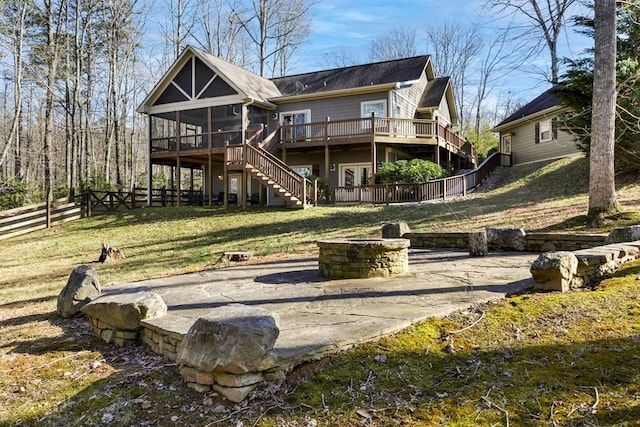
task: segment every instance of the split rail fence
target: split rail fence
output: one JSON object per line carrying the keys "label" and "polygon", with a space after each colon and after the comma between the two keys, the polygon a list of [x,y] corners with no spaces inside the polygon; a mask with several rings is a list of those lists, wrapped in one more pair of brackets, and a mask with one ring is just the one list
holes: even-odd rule
{"label": "split rail fence", "polygon": [[3,211],[0,211],[0,241],[13,237],[39,230],[48,228],[52,226],[82,218],[84,215],[83,207],[74,202],[70,202],[68,198],[63,198],[52,201]]}

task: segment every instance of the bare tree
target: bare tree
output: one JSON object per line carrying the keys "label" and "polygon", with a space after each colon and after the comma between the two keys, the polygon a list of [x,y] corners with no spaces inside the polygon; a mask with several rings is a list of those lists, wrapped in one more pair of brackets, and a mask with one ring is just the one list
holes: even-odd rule
{"label": "bare tree", "polygon": [[163,25],[161,31],[165,41],[167,54],[173,59],[177,58],[185,46],[185,42],[191,34],[195,21],[195,13],[196,9],[193,4],[193,0],[166,0],[166,5],[169,16],[168,25]]}
{"label": "bare tree", "polygon": [[370,43],[369,56],[370,61],[380,61],[397,59],[411,57],[417,55],[416,40],[416,33],[415,29],[400,27],[392,30],[387,34],[378,37]]}
{"label": "bare tree", "polygon": [[443,25],[431,27],[426,30],[427,42],[431,49],[432,61],[437,75],[451,77],[460,119],[460,129],[464,129],[465,106],[465,89],[470,84],[468,71],[482,46],[482,39],[478,25],[464,26],[460,24],[444,23]]}
{"label": "bare tree", "polygon": [[24,72],[25,47],[24,47],[27,28],[26,18],[31,10],[32,12],[32,6],[27,2],[18,1],[12,4],[11,3],[4,5],[4,13],[2,14],[3,42],[8,48],[11,53],[13,64],[13,99],[14,105],[13,112],[13,116],[6,140],[5,144],[0,155],[0,168],[1,170],[12,147],[14,145],[15,165],[14,175],[23,176],[23,167],[21,163],[20,140],[23,95],[22,94],[22,79]]}
{"label": "bare tree", "polygon": [[476,135],[480,136],[482,118],[481,115],[484,102],[494,89],[494,84],[504,78],[510,73],[521,66],[529,57],[526,49],[522,49],[522,40],[511,40],[508,29],[499,32],[494,38],[486,43],[486,47],[479,61],[476,73],[478,77],[476,88],[476,97],[474,101],[475,107],[475,123],[474,127]]}
{"label": "bare tree", "polygon": [[323,68],[340,68],[355,65],[361,62],[361,60],[359,56],[351,50],[343,47],[332,48],[330,52],[325,52],[320,61],[317,61],[317,66]]}
{"label": "bare tree", "polygon": [[594,22],[595,26],[594,37],[595,42],[592,117],[592,131],[590,149],[589,204],[588,215],[593,218],[597,218],[605,214],[613,213],[619,209],[617,202],[615,190],[614,157],[616,100],[616,0],[599,0],[594,2],[595,12]]}
{"label": "bare tree", "polygon": [[259,74],[264,76],[267,68],[285,70],[293,52],[307,37],[309,30],[309,10],[312,4],[307,0],[250,0],[250,6],[243,10],[233,10],[236,16],[256,50]]}
{"label": "bare tree", "polygon": [[44,27],[46,32],[45,39],[44,61],[46,73],[45,94],[45,111],[43,135],[43,148],[44,174],[43,176],[45,200],[52,200],[53,196],[52,161],[52,148],[54,121],[54,92],[57,76],[59,62],[60,58],[59,37],[60,26],[64,0],[60,0],[57,4],[52,0],[45,0],[43,6],[42,15]]}
{"label": "bare tree", "polygon": [[246,38],[237,15],[232,12],[241,8],[241,0],[197,0],[197,21],[192,33],[197,45],[216,56],[243,67],[246,62]]}
{"label": "bare tree", "polygon": [[565,24],[566,16],[570,8],[578,0],[556,0],[552,1],[548,0],[544,1],[538,0],[491,0],[488,4],[491,8],[501,14],[516,14],[524,16],[531,23],[522,29],[520,37],[534,42],[538,45],[543,42],[550,55],[550,59],[551,75],[547,77],[550,82],[554,84],[558,83],[559,74],[558,42]]}

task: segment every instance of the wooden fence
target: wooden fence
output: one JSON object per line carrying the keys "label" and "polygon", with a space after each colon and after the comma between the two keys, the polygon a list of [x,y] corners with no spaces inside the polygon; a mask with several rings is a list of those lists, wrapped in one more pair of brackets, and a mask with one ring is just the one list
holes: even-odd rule
{"label": "wooden fence", "polygon": [[43,203],[2,211],[0,211],[0,240],[6,239],[49,227],[83,217],[83,210],[81,206],[73,202],[69,202],[69,198],[61,198],[48,203]]}
{"label": "wooden fence", "polygon": [[[83,193],[83,203],[86,207],[88,216],[98,212],[102,213],[109,212],[135,209],[147,206],[147,189],[135,187],[131,192],[87,190]],[[162,206],[176,206],[179,204],[182,206],[202,206],[206,204],[205,196],[201,190],[181,190],[179,193],[176,189],[154,188],[151,191],[151,206],[159,207]],[[216,197],[213,202],[216,203]]]}
{"label": "wooden fence", "polygon": [[493,169],[500,165],[501,157],[499,153],[495,153],[484,161],[479,167],[467,173],[455,176],[421,183],[409,184],[383,184],[363,185],[355,187],[339,187],[334,190],[334,199],[336,203],[363,204],[363,203],[380,204],[415,202],[423,202],[435,200],[444,200],[448,198],[466,195],[468,191],[473,189],[486,178]]}

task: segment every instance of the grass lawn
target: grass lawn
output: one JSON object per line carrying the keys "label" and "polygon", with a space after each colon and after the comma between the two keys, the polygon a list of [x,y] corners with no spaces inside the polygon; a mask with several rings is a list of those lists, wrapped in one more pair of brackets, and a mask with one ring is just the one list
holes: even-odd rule
{"label": "grass lawn", "polygon": [[588,229],[585,217],[587,202],[587,162],[581,158],[501,169],[482,190],[462,199],[416,206],[363,207],[320,207],[306,210],[179,208],[144,209],[88,218],[0,243],[0,398],[0,425],[238,425],[426,425],[635,425],[640,416],[640,263],[631,264],[594,289],[562,295],[531,293],[514,296],[491,306],[473,307],[467,312],[419,324],[399,334],[296,369],[279,390],[263,389],[250,401],[236,406],[213,396],[199,394],[183,386],[176,367],[141,346],[118,350],[92,336],[85,319],[62,320],[55,313],[55,300],[75,265],[97,261],[103,240],[123,250],[127,258],[111,264],[95,264],[102,286],[212,268],[224,250],[254,250],[256,262],[282,257],[315,254],[315,241],[321,238],[379,236],[382,222],[406,221],[414,231],[466,231],[486,226],[523,227],[528,230],[587,232],[606,232],[615,226],[640,223],[640,177],[626,177],[619,182],[618,193],[624,212],[607,220],[600,229]]}

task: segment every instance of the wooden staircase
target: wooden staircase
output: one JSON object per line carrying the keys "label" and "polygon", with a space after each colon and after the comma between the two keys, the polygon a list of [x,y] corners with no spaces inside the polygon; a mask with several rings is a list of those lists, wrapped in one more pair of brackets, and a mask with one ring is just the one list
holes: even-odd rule
{"label": "wooden staircase", "polygon": [[289,206],[303,208],[315,206],[317,202],[317,181],[311,181],[298,173],[268,151],[260,147],[246,143],[242,145],[227,145],[225,153],[225,162],[227,169],[243,170],[247,172],[254,178],[276,192],[286,201]]}

